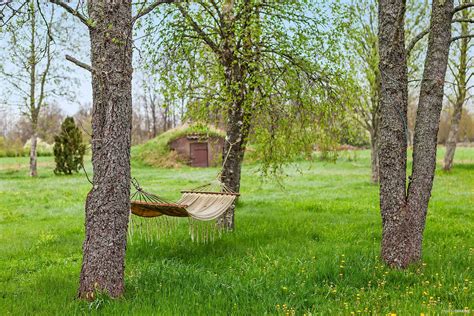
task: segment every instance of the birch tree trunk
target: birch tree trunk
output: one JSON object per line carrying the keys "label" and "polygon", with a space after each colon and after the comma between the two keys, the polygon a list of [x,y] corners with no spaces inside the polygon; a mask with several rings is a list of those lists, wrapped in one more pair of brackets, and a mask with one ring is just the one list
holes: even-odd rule
{"label": "birch tree trunk", "polygon": [[37,64],[36,47],[36,10],[34,1],[30,1],[29,5],[30,27],[30,35],[31,33],[30,44],[29,69],[30,77],[29,85],[30,85],[29,105],[30,123],[31,121],[32,132],[30,148],[30,163],[29,172],[30,176],[35,177],[37,176],[37,127],[38,115],[36,107],[36,68]]}
{"label": "birch tree trunk", "polygon": [[379,183],[379,164],[378,151],[377,138],[376,131],[372,131],[370,134],[371,152],[371,179],[372,183]]}
{"label": "birch tree trunk", "polygon": [[29,173],[31,177],[36,177],[37,175],[37,135],[36,128],[34,128],[34,130],[30,140],[31,144],[30,149],[30,163],[29,161],[30,168]]}
{"label": "birch tree trunk", "polygon": [[146,88],[145,87],[145,92],[143,98],[143,103],[145,119],[145,128],[147,132],[147,138],[149,139],[153,137],[153,134],[151,130],[151,124],[148,102],[148,96],[146,92]]}
{"label": "birch tree trunk", "polygon": [[406,190],[407,144],[407,124],[408,88],[406,55],[404,33],[405,0],[381,0],[379,6],[379,34],[381,85],[380,160],[380,202],[383,226],[382,247],[382,258],[390,266],[403,268],[421,259],[422,243],[427,210],[433,182],[436,160],[437,135],[442,104],[444,84],[451,37],[451,24],[453,5],[453,0],[433,0],[429,40],[417,113],[413,149],[413,170]]}
{"label": "birch tree trunk", "polygon": [[157,123],[157,116],[156,109],[157,105],[153,102],[155,101],[153,100],[150,106],[151,106],[152,124],[152,137],[154,138],[156,137],[158,132]]}
{"label": "birch tree trunk", "polygon": [[[224,147],[223,156],[222,180],[227,187],[238,193],[240,189],[241,171],[248,137],[250,128],[250,122],[252,114],[252,107],[247,106],[253,103],[253,88],[251,82],[247,82],[254,72],[249,65],[256,54],[252,50],[252,46],[250,25],[255,18],[253,10],[254,10],[249,1],[244,2],[246,6],[244,13],[247,17],[248,23],[242,31],[242,52],[235,52],[237,46],[234,27],[234,0],[226,0],[223,7],[222,33],[223,39],[221,62],[225,70],[225,84],[228,95],[229,104],[227,114],[227,122],[226,139]],[[228,230],[233,230],[235,226],[234,218],[235,208],[235,203],[218,219],[218,225]]]}
{"label": "birch tree trunk", "polygon": [[[228,188],[237,193],[240,191],[240,184],[242,164],[245,152],[246,141],[248,134],[248,128],[243,127],[248,124],[244,123],[244,112],[243,107],[237,104],[233,104],[229,110],[225,144],[224,147],[223,156],[224,162],[222,170],[222,181]],[[228,230],[233,230],[235,226],[234,222],[235,204],[233,204],[221,217],[218,221],[219,226]]]}
{"label": "birch tree trunk", "polygon": [[[31,127],[32,134],[30,138],[29,169],[30,176],[37,177],[37,154],[38,132],[38,126],[39,114],[44,104],[44,101],[47,95],[46,89],[47,79],[50,73],[50,69],[52,58],[51,46],[52,44],[51,35],[48,30],[44,35],[38,32],[44,32],[41,27],[41,19],[38,20],[37,14],[40,14],[40,3],[32,0],[28,1],[28,19],[24,25],[30,27],[27,33],[28,43],[28,53],[13,52],[15,56],[20,56],[27,60],[21,60],[21,67],[23,67],[28,77],[24,79],[20,77],[18,78],[20,85],[24,83],[28,83],[29,92],[25,108]],[[50,18],[48,22],[49,26],[53,26],[54,9],[52,9]],[[18,41],[17,45],[21,46]]]}
{"label": "birch tree trunk", "polygon": [[124,265],[126,246],[126,237],[130,208],[129,194],[130,190],[130,157],[132,106],[131,96],[132,62],[132,52],[131,41],[132,31],[131,0],[114,1],[88,1],[88,9],[91,20],[94,21],[94,27],[90,28],[92,72],[93,104],[92,123],[93,134],[92,141],[93,188],[88,194],[86,202],[86,234],[83,246],[83,259],[78,297],[93,300],[95,291],[102,291],[113,297],[121,296],[124,289]]}
{"label": "birch tree trunk", "polygon": [[[448,137],[446,143],[446,152],[444,158],[443,169],[447,171],[451,170],[455,153],[459,131],[460,123],[462,116],[463,105],[466,99],[467,89],[467,75],[468,53],[470,38],[466,37],[461,39],[460,56],[456,83],[458,83],[457,88],[456,99],[454,106]],[[464,22],[461,26],[461,36],[468,36],[469,32],[468,23]],[[463,12],[463,18],[468,20],[468,13],[465,9]]]}

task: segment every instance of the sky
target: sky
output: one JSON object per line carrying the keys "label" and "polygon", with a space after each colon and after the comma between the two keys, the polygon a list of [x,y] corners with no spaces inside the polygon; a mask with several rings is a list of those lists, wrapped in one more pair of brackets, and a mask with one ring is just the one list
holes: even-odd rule
{"label": "sky", "polygon": [[[63,78],[60,79],[62,83],[55,90],[67,91],[74,94],[74,97],[68,96],[50,96],[47,100],[52,103],[56,103],[65,113],[70,115],[75,113],[79,108],[81,104],[91,103],[92,99],[90,76],[88,72],[73,65],[65,60],[65,55],[69,54],[74,56],[89,63],[88,52],[90,48],[89,44],[89,40],[86,27],[79,22],[67,16],[59,8],[54,10],[54,16],[61,20],[61,25],[57,25],[57,29],[53,27],[51,29],[55,43],[53,51],[53,64],[56,69],[51,72],[53,76],[59,75],[66,76],[67,80]],[[0,59],[5,70],[9,73],[27,75],[27,73],[23,72],[19,68],[15,66],[14,57],[12,57],[14,51],[19,52],[19,47],[13,49],[11,45],[12,33],[5,30],[0,33]],[[20,105],[24,103],[22,96],[13,89],[9,88],[13,85],[0,76],[0,104],[7,108],[10,113],[20,114]],[[26,44],[30,36],[25,27],[21,28],[15,27],[15,35],[20,39],[20,43]],[[48,6],[43,13],[47,21],[53,11]],[[9,23],[18,23],[19,19],[12,19]],[[45,68],[43,63],[38,68],[38,72]],[[44,34],[47,32],[43,31],[38,34]],[[46,41],[42,40],[37,42],[43,43]],[[51,85],[47,88],[52,89]]]}
{"label": "sky", "polygon": [[[85,105],[92,104],[91,76],[87,71],[72,64],[65,60],[65,55],[69,54],[82,61],[89,64],[90,62],[89,52],[90,48],[89,39],[87,28],[74,17],[63,15],[64,22],[60,29],[60,34],[55,42],[61,42],[55,54],[54,62],[58,67],[60,71],[65,71],[70,79],[68,85],[69,91],[73,93],[73,97],[55,97],[51,100],[58,105],[63,110],[65,114],[71,115],[75,113],[81,105]],[[18,97],[6,90],[6,83],[3,79],[0,83],[0,104],[6,100],[10,105],[9,108],[12,112],[19,114],[20,112],[17,104],[22,100]],[[8,37],[0,33],[0,57],[6,70],[11,70],[12,68],[9,62]],[[61,9],[56,9],[55,15],[62,14]],[[134,77],[139,77],[140,73],[135,72]],[[46,13],[51,13],[49,8]]]}
{"label": "sky", "polygon": [[[68,115],[73,115],[83,105],[92,105],[92,94],[91,77],[89,72],[73,64],[65,59],[66,54],[70,55],[83,62],[90,65],[90,45],[87,27],[81,23],[78,19],[66,13],[63,9],[49,3],[43,12],[47,19],[54,12],[55,19],[60,17],[61,24],[53,35],[58,46],[54,55],[53,63],[58,65],[59,70],[67,74],[68,79],[67,90],[73,94],[72,97],[61,97],[56,96],[49,99],[51,103],[55,103]],[[21,97],[12,93],[6,88],[7,82],[0,77],[0,108],[7,108],[7,113],[20,115],[20,110],[18,104],[22,102]],[[8,41],[10,37],[0,29],[0,60],[4,68],[11,72],[16,72],[9,57],[11,52],[8,46]],[[134,70],[134,83],[143,77],[143,73],[136,67]],[[77,3],[77,0],[68,0],[67,3],[74,8]],[[134,49],[134,63],[137,64],[138,54]],[[133,84],[134,91],[133,94],[137,94],[138,84]],[[12,4],[19,6],[20,1],[13,0]],[[140,37],[142,33],[138,32],[137,36]],[[152,1],[148,0],[148,4]]]}
{"label": "sky", "polygon": [[[67,84],[60,87],[69,91],[72,95],[67,97],[63,96],[51,96],[49,101],[58,105],[67,115],[71,115],[77,112],[81,105],[88,105],[92,104],[92,94],[91,77],[89,72],[73,64],[65,59],[65,55],[70,55],[83,62],[90,64],[90,47],[89,36],[87,28],[76,18],[64,13],[63,9],[55,7],[54,16],[60,18],[62,22],[57,31],[52,30],[54,39],[57,46],[53,55],[53,62],[58,68],[56,72],[67,74]],[[14,114],[20,114],[19,104],[23,104],[21,96],[17,95],[8,89],[9,84],[0,76],[0,107],[7,107],[9,113]],[[12,73],[18,73],[11,60],[11,50],[9,47],[9,39],[12,37],[6,32],[0,32],[0,59],[5,70]],[[52,12],[50,6],[44,10],[44,15],[48,18]],[[136,72],[133,77],[140,75]],[[72,5],[76,1],[72,1]]]}

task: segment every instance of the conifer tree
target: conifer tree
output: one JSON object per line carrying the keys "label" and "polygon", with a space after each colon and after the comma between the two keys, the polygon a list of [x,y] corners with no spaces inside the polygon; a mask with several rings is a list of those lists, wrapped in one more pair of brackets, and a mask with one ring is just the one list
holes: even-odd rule
{"label": "conifer tree", "polygon": [[76,125],[72,117],[67,117],[61,125],[61,133],[57,136],[55,136],[54,152],[56,165],[54,172],[58,174],[62,173],[67,174],[72,174],[73,171],[78,172],[79,168],[83,162],[83,158],[85,151],[85,145],[83,144],[82,135],[79,129]]}

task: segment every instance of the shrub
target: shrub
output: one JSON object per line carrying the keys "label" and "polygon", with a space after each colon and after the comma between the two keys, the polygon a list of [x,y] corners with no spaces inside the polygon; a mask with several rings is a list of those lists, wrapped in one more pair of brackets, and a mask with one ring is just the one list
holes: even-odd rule
{"label": "shrub", "polygon": [[0,157],[14,157],[27,156],[29,155],[29,151],[28,151],[23,148],[23,145],[19,139],[10,139],[0,136]]}
{"label": "shrub", "polygon": [[73,171],[77,173],[83,162],[83,157],[85,153],[86,147],[83,142],[81,133],[79,129],[75,124],[73,117],[67,117],[61,125],[61,131],[59,135],[55,136],[54,153],[56,165],[54,172],[56,174],[64,173],[65,174],[72,174]]}
{"label": "shrub", "polygon": [[[37,146],[36,148],[38,157],[39,156],[49,156],[53,154],[53,145],[46,142],[45,141],[38,137],[37,140]],[[25,153],[29,154],[31,146],[31,139],[28,139],[28,140],[23,147]]]}

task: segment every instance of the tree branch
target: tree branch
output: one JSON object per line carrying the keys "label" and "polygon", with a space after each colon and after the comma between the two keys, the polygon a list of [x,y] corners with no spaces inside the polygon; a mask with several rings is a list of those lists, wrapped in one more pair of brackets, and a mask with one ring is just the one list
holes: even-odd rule
{"label": "tree branch", "polygon": [[407,47],[406,49],[406,53],[408,57],[417,43],[426,36],[430,32],[429,29],[425,29],[414,37]]}
{"label": "tree branch", "polygon": [[[52,60],[51,47],[53,40],[49,26],[51,25],[54,17],[54,8],[52,8],[52,12],[50,18],[49,25],[47,21],[45,19],[44,21],[47,25],[47,30],[48,36],[46,40],[46,58],[47,60],[45,68],[43,74],[41,75],[40,86],[40,93],[38,102],[36,106],[37,110],[39,111],[43,105],[43,103],[45,96],[45,88],[47,81],[47,77],[49,74],[50,69]],[[42,15],[41,10],[39,5],[39,1],[37,0],[39,10]]]}
{"label": "tree branch", "polygon": [[[22,9],[28,2],[23,2],[20,7],[16,9],[14,8],[10,5],[11,1],[9,0],[8,0],[5,2],[0,4],[0,6],[4,6],[2,10],[0,12],[0,22],[2,22],[0,25],[0,27],[6,26],[8,23],[15,15],[20,13]],[[4,16],[4,12],[5,8],[10,8],[8,9],[12,10],[12,14],[8,17],[6,21],[3,20]]]}
{"label": "tree branch", "polygon": [[181,5],[177,4],[177,7],[183,16],[184,17],[188,20],[194,30],[200,37],[216,54],[220,56],[220,52],[219,48],[215,42],[211,39],[193,19],[189,14]]}
{"label": "tree branch", "polygon": [[66,11],[74,16],[75,16],[84,24],[88,27],[91,28],[93,28],[88,18],[83,15],[78,11],[74,9],[67,4],[60,0],[49,0],[50,2],[59,6],[65,9]]}
{"label": "tree branch", "polygon": [[67,60],[73,63],[79,67],[80,67],[92,73],[92,69],[93,70],[91,66],[78,60],[75,58],[69,55],[67,55],[65,56],[66,60]]}
{"label": "tree branch", "polygon": [[[411,52],[417,43],[426,36],[430,32],[429,29],[425,29],[414,37],[410,43],[408,45],[406,49],[407,56],[409,56]],[[461,18],[459,19],[454,19],[453,18],[452,23],[474,23],[474,19],[471,19]],[[452,41],[454,41],[459,39],[461,38],[453,38]],[[474,3],[472,3],[471,6],[474,6]],[[470,6],[468,6],[464,8],[468,8]]]}
{"label": "tree branch", "polygon": [[40,0],[36,0],[38,10],[42,19],[46,26],[48,39],[54,42],[54,40],[51,33],[50,25],[52,21],[52,18],[54,14],[54,6],[52,9],[51,20],[49,23],[46,19],[41,8]]}
{"label": "tree branch", "polygon": [[465,9],[472,7],[474,7],[474,2],[466,2],[468,3],[464,3],[454,8],[452,13],[454,14]]}
{"label": "tree branch", "polygon": [[150,4],[150,5],[139,10],[137,14],[132,18],[132,25],[140,18],[151,12],[157,7],[162,4],[169,3],[174,3],[179,1],[177,0],[157,0]]}
{"label": "tree branch", "polygon": [[474,23],[474,19],[462,18],[458,18],[460,19],[453,19],[453,21],[451,22],[456,23]]}
{"label": "tree branch", "polygon": [[465,38],[474,38],[474,34],[467,34],[469,35],[464,35],[456,36],[451,38],[451,43],[458,40]]}

